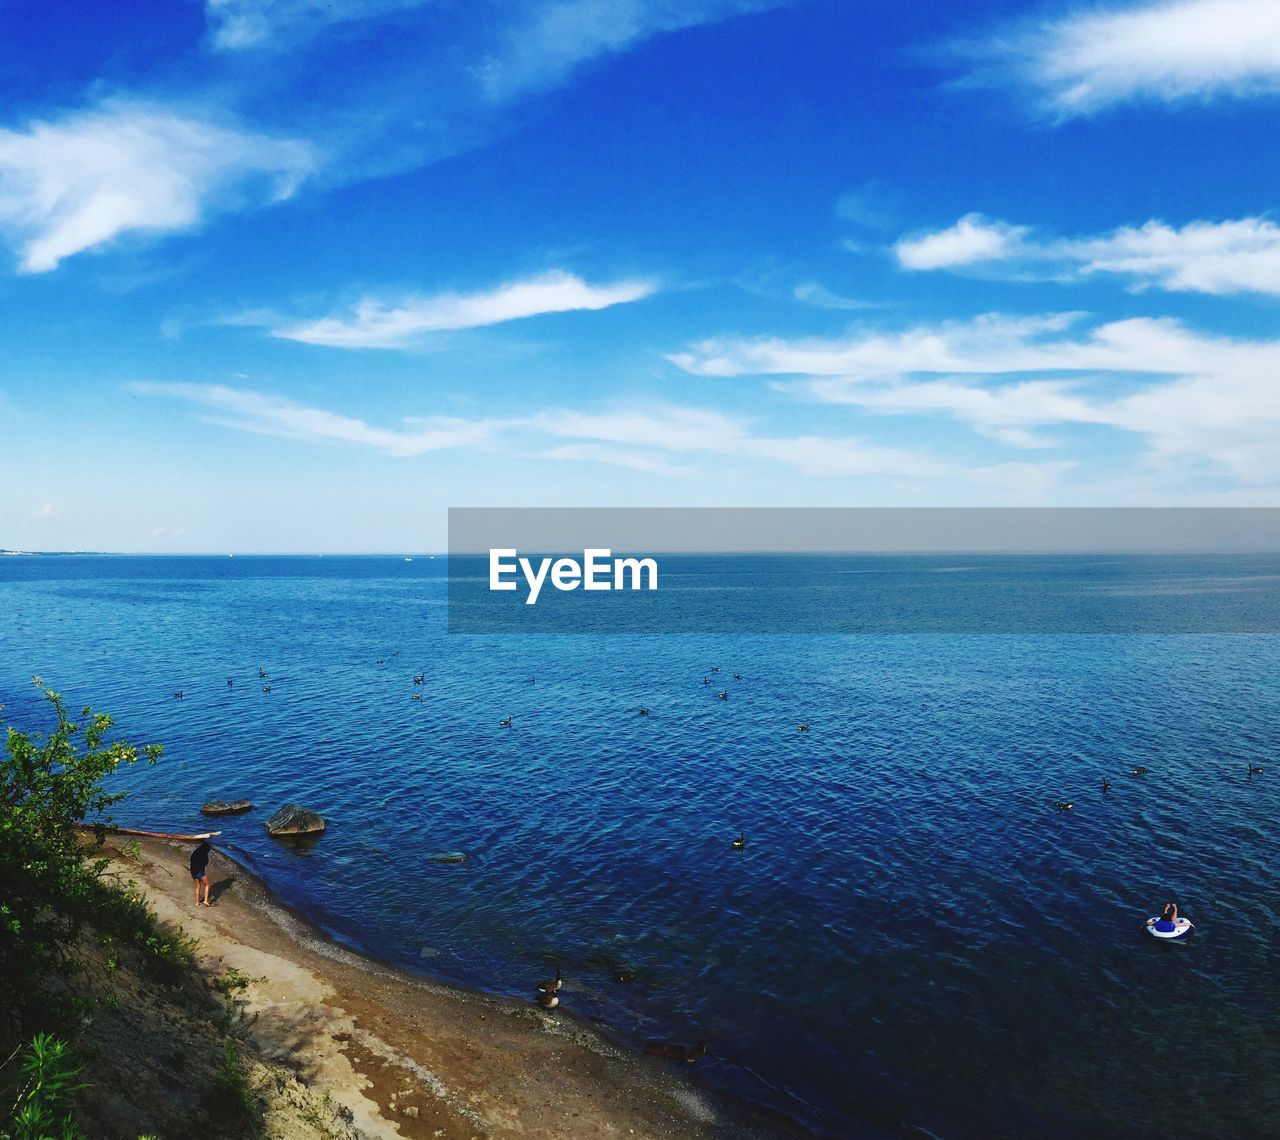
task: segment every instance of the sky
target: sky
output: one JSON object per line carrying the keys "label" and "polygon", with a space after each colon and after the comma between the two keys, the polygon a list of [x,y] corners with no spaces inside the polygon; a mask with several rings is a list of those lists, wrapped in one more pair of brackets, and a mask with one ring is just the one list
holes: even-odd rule
{"label": "sky", "polygon": [[1129,1],[666,0],[118,0],[114,3],[0,1],[0,548],[178,552],[360,552],[441,550],[449,506],[1280,506],[1280,0]]}

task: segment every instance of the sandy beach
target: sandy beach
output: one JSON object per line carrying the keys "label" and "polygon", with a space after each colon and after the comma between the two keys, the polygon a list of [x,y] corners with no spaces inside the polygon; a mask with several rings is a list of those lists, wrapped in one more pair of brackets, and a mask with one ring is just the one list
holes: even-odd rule
{"label": "sandy beach", "polygon": [[271,1136],[333,1136],[335,1119],[347,1135],[471,1140],[475,1138],[728,1137],[795,1137],[801,1131],[703,1085],[693,1066],[658,1059],[610,1042],[564,1009],[572,1004],[573,979],[565,979],[563,1008],[546,1012],[534,1004],[438,985],[348,951],[273,900],[261,882],[245,868],[216,850],[210,865],[213,907],[194,907],[187,861],[191,844],[116,839],[109,842],[113,873],[136,882],[161,920],[184,929],[196,941],[198,966],[208,980],[236,978],[230,997],[238,1008],[249,1047],[333,1110],[331,1124],[309,1130],[304,1113],[267,1119]]}

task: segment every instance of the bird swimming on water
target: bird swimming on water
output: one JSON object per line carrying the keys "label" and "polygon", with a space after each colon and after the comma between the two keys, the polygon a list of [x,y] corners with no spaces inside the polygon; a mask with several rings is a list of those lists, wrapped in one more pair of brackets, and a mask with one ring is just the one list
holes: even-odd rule
{"label": "bird swimming on water", "polygon": [[1104,776],[1102,779],[1102,789],[1104,792],[1110,790],[1112,786],[1111,782]]}
{"label": "bird swimming on water", "polygon": [[638,715],[645,716],[650,715],[650,709],[643,707],[638,710]]}
{"label": "bird swimming on water", "polygon": [[499,723],[501,727],[508,727],[508,728],[512,726],[512,719],[509,717],[500,720]]}
{"label": "bird swimming on water", "polygon": [[422,685],[424,682],[424,674],[420,673],[414,677],[413,682],[416,685]]}
{"label": "bird swimming on water", "polygon": [[546,980],[538,984],[537,988],[538,992],[545,994],[558,992],[562,986],[562,976],[560,968],[557,967],[553,979]]}
{"label": "bird swimming on water", "polygon": [[228,687],[234,687],[234,680],[231,676],[226,679],[226,683]]}
{"label": "bird swimming on water", "polygon": [[645,1053],[663,1058],[692,1064],[700,1060],[706,1055],[707,1046],[705,1041],[699,1040],[693,1047],[663,1042],[652,1041],[645,1044]]}
{"label": "bird swimming on water", "polygon": [[271,686],[263,686],[261,690],[265,693],[271,693]]}
{"label": "bird swimming on water", "polygon": [[261,679],[265,679],[268,677],[268,673],[261,667],[259,667],[258,674]]}
{"label": "bird swimming on water", "polygon": [[1260,774],[1263,772],[1263,767],[1249,763],[1248,766],[1249,775]]}
{"label": "bird swimming on water", "polygon": [[1145,767],[1136,767],[1132,769],[1132,774],[1138,776],[1148,774],[1149,769]]}
{"label": "bird swimming on water", "polygon": [[728,701],[728,691],[721,691],[716,694],[718,699],[724,700]]}
{"label": "bird swimming on water", "polygon": [[185,694],[183,690],[175,691],[174,696],[177,699],[183,699]]}
{"label": "bird swimming on water", "polygon": [[738,837],[732,841],[732,847],[736,850],[745,850],[745,835],[741,831]]}
{"label": "bird swimming on water", "polygon": [[1055,804],[1056,808],[1061,812],[1071,810],[1073,807],[1073,803],[1069,801],[1062,801]]}
{"label": "bird swimming on water", "polygon": [[809,732],[811,727],[807,724],[797,724],[797,731],[804,732]]}

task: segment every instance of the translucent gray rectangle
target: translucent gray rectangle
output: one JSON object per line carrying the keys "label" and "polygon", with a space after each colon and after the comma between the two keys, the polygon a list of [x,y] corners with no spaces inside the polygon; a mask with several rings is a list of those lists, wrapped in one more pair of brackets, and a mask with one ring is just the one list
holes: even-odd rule
{"label": "translucent gray rectangle", "polygon": [[[1268,633],[1280,630],[1280,509],[499,509],[450,509],[449,631],[482,634],[737,633]],[[632,564],[616,580],[610,558],[650,559],[641,575]],[[492,589],[493,550],[509,552],[499,557],[505,589]],[[594,590],[584,589],[583,569],[595,561]]]}

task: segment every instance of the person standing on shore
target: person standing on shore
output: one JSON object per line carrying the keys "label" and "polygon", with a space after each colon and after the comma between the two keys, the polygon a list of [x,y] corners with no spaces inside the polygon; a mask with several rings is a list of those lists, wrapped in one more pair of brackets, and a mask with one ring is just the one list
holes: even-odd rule
{"label": "person standing on shore", "polygon": [[190,866],[195,895],[195,905],[210,906],[209,897],[209,889],[208,864],[212,846],[206,841],[202,841],[192,854],[190,858]]}

